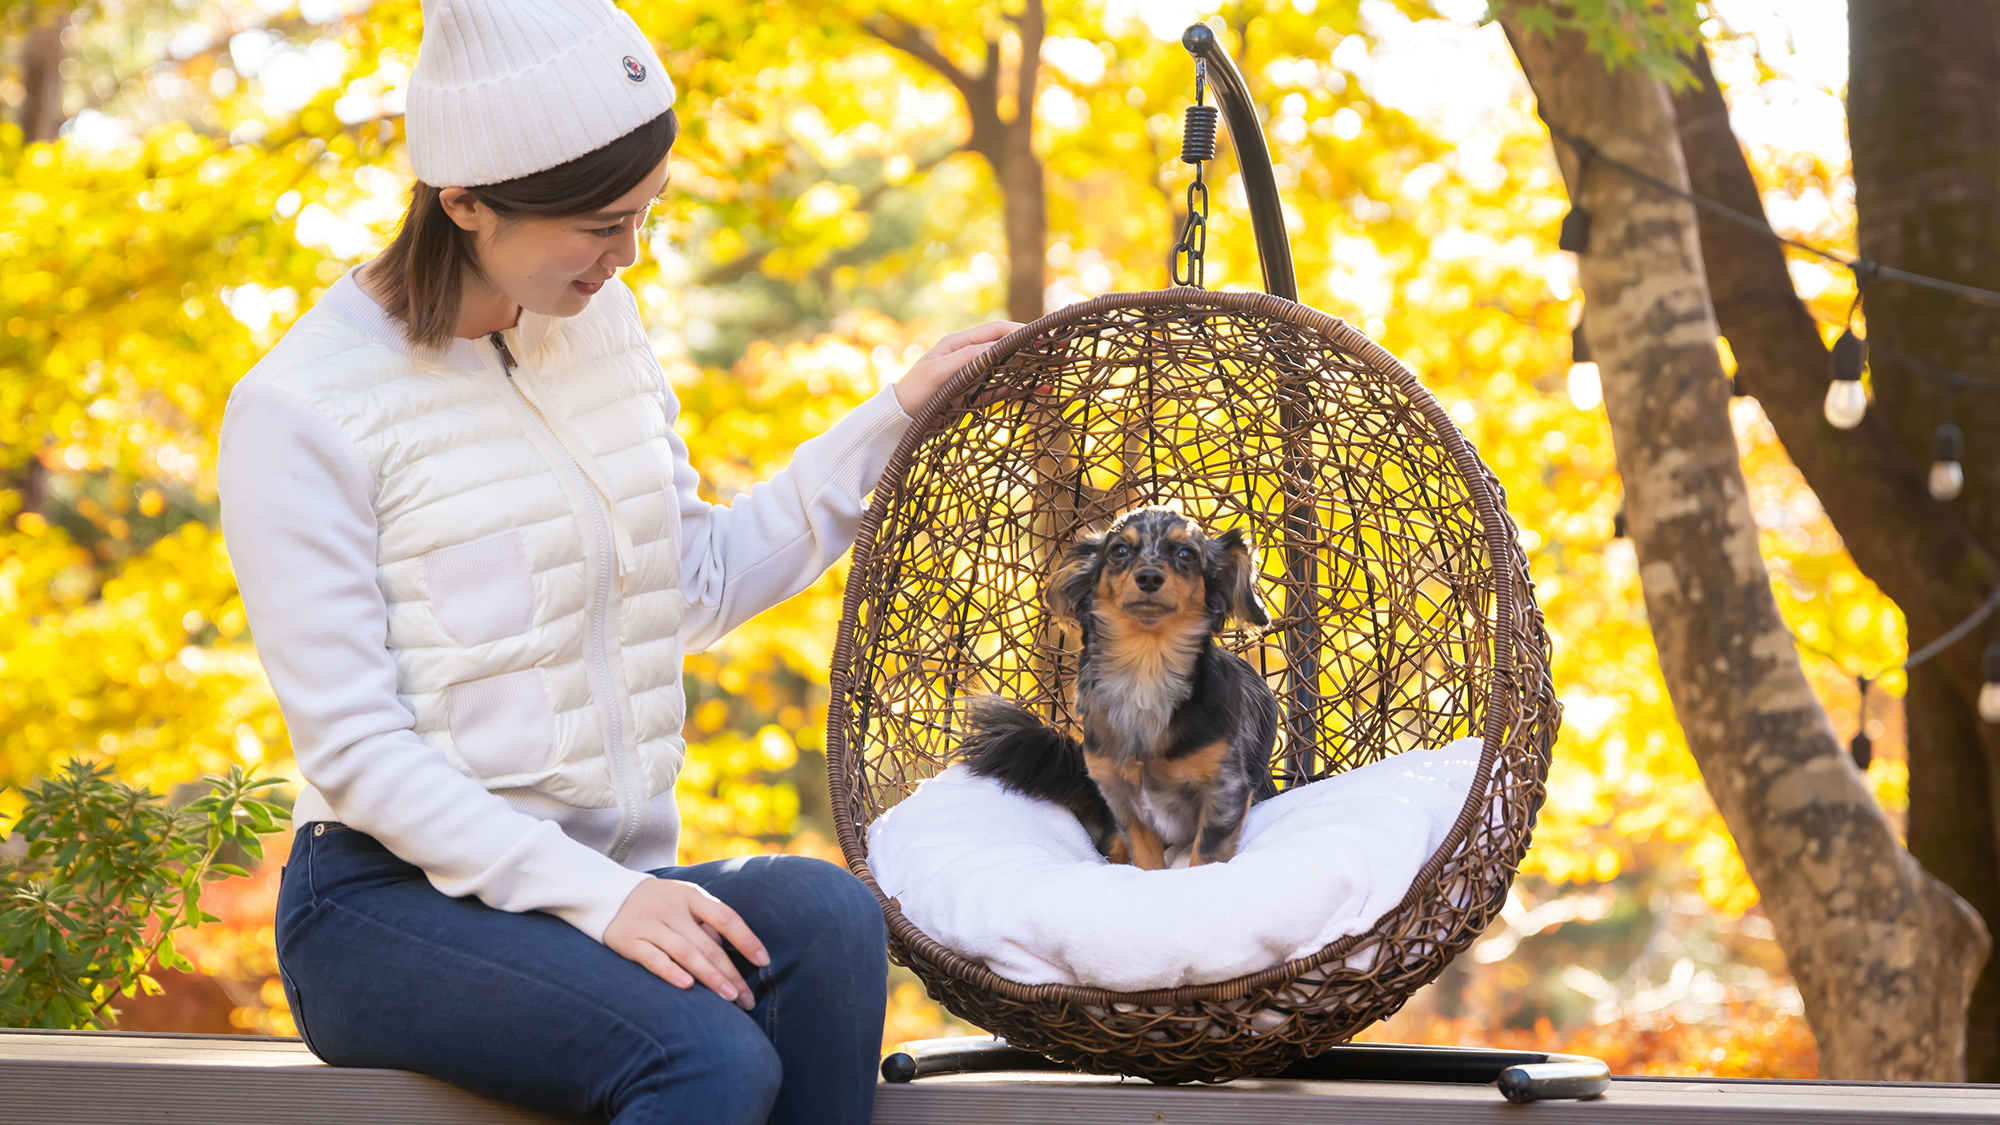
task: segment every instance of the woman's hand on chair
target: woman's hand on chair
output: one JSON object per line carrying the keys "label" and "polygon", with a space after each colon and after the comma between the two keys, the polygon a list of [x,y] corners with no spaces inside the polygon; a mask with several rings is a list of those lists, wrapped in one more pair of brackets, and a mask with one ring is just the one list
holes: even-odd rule
{"label": "woman's hand on chair", "polygon": [[761,942],[733,909],[696,884],[654,877],[636,886],[604,932],[604,945],[679,988],[688,989],[697,981],[747,1011],[754,1006],[754,997],[721,944],[725,940],[756,966],[768,965],[769,956]]}
{"label": "woman's hand on chair", "polygon": [[948,334],[914,363],[895,385],[895,393],[900,406],[908,416],[917,417],[951,378],[1000,339],[1023,325],[1010,321],[992,321],[968,329]]}

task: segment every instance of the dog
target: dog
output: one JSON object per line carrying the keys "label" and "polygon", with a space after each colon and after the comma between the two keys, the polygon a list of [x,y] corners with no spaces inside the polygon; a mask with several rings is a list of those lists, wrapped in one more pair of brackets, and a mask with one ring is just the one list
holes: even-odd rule
{"label": "dog", "polygon": [[1230,617],[1260,627],[1271,623],[1257,590],[1255,551],[1239,529],[1212,538],[1174,507],[1150,506],[1132,509],[1070,547],[1054,575],[1048,601],[1053,614],[1079,625],[1083,641],[1076,684],[1076,710],[1083,734],[1080,743],[1012,701],[978,696],[967,704],[967,731],[955,755],[973,773],[993,778],[1011,790],[1058,803],[1076,815],[1103,856],[1144,869],[1226,862],[1235,854],[1248,807],[1277,793],[1270,765],[1279,720],[1275,694],[1249,663],[1220,647],[1214,637]]}

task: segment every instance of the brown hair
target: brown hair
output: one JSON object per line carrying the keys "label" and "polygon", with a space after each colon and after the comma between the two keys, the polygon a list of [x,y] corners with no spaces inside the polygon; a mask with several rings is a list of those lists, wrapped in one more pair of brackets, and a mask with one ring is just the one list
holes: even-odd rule
{"label": "brown hair", "polygon": [[[453,223],[440,202],[441,188],[418,181],[412,184],[407,212],[394,238],[368,271],[389,313],[401,322],[412,345],[434,350],[447,346],[455,333],[465,277],[484,277],[474,252],[475,234]],[[528,176],[465,189],[497,214],[503,224],[531,217],[556,218],[602,211],[645,179],[667,155],[678,134],[677,116],[670,109],[637,129],[592,152]]]}

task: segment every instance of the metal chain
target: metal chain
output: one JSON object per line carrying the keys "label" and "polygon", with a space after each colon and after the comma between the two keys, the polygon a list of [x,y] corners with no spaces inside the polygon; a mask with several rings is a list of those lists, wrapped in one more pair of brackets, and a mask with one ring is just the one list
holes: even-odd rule
{"label": "metal chain", "polygon": [[1208,191],[1197,165],[1196,179],[1189,185],[1187,197],[1188,217],[1179,241],[1175,246],[1172,270],[1174,284],[1202,288],[1204,279],[1204,258],[1209,204]]}
{"label": "metal chain", "polygon": [[1199,288],[1204,287],[1205,248],[1209,207],[1209,193],[1203,177],[1204,160],[1213,156],[1215,110],[1203,111],[1206,77],[1206,60],[1196,59],[1195,106],[1189,110],[1185,130],[1182,160],[1194,165],[1195,175],[1187,190],[1187,218],[1179,239],[1173,250],[1170,269],[1174,284]]}

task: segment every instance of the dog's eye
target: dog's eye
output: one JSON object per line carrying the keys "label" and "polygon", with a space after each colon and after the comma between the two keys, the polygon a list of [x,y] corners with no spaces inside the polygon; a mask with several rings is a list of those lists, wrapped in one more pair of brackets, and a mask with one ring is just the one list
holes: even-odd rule
{"label": "dog's eye", "polygon": [[1115,545],[1112,549],[1111,554],[1113,558],[1122,559],[1128,556],[1131,552],[1128,545],[1122,543]]}
{"label": "dog's eye", "polygon": [[1177,552],[1177,558],[1182,562],[1191,561],[1195,556],[1195,552],[1191,547],[1183,546]]}

